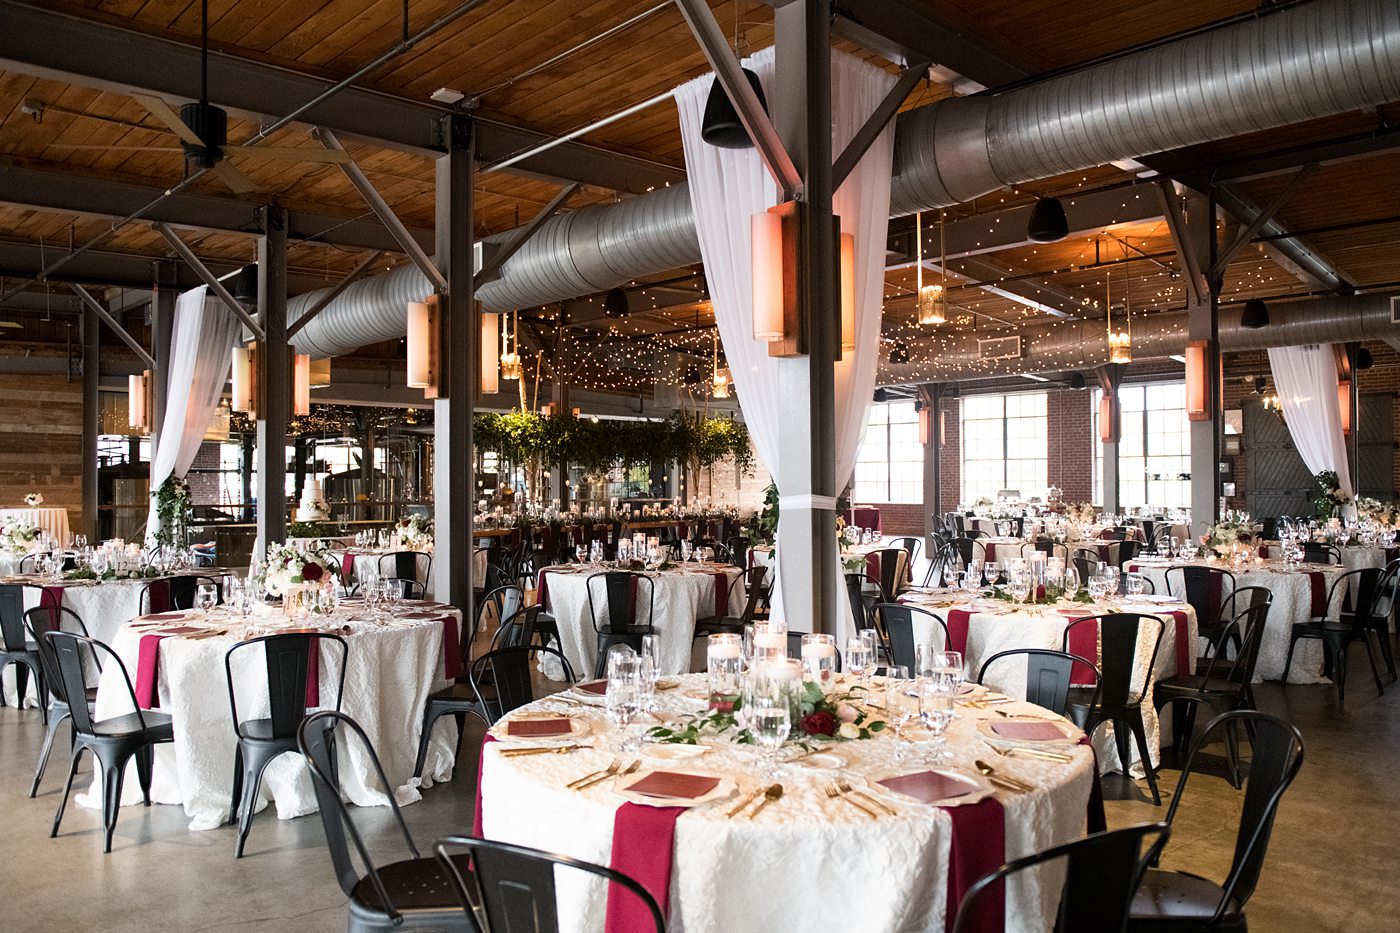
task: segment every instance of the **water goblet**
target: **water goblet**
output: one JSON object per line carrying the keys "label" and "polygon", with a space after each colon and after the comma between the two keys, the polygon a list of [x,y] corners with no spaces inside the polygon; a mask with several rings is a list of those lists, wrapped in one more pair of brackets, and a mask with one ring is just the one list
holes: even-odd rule
{"label": "water goblet", "polygon": [[937,676],[918,682],[918,702],[920,723],[931,736],[930,760],[937,764],[945,763],[953,757],[947,748],[946,733],[956,714],[955,691],[945,679]]}
{"label": "water goblet", "polygon": [[605,702],[608,717],[623,731],[624,739],[621,747],[624,752],[634,751],[640,744],[640,736],[629,736],[630,727],[645,705],[642,658],[625,646],[614,646],[608,657]]}
{"label": "water goblet", "polygon": [[655,695],[655,688],[659,675],[660,664],[659,653],[659,635],[642,635],[640,657],[642,658],[647,698],[647,710],[652,711],[656,710]]}
{"label": "water goblet", "polygon": [[199,583],[196,588],[194,606],[202,613],[207,614],[217,604],[218,596],[218,588],[216,584],[210,583]]}
{"label": "water goblet", "polygon": [[782,682],[761,676],[754,679],[746,711],[747,726],[756,743],[765,754],[767,775],[770,779],[778,775],[778,765],[777,752],[786,741],[792,729],[791,706]]}
{"label": "water goblet", "polygon": [[896,743],[895,762],[902,762],[908,750],[902,730],[918,713],[919,706],[916,685],[910,678],[910,673],[907,667],[900,665],[888,665],[886,669],[885,705]]}
{"label": "water goblet", "polygon": [[1145,587],[1144,579],[1140,573],[1134,572],[1130,572],[1126,575],[1125,590],[1127,595],[1135,597],[1140,596],[1144,593]]}
{"label": "water goblet", "polygon": [[866,681],[872,673],[874,664],[873,652],[862,638],[856,638],[848,639],[846,650],[846,666],[848,671],[861,682]]}
{"label": "water goblet", "polygon": [[834,636],[822,633],[803,634],[801,641],[801,658],[807,678],[821,685],[831,682],[835,678],[837,662],[837,650]]}

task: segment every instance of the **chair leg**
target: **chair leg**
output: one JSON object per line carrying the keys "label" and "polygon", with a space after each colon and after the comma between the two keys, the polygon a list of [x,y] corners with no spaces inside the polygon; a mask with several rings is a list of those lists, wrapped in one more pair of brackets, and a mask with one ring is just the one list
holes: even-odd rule
{"label": "chair leg", "polygon": [[120,807],[124,780],[125,760],[121,760],[113,765],[109,765],[93,752],[102,771],[103,785],[104,849],[104,854],[109,854]]}
{"label": "chair leg", "polygon": [[38,788],[42,780],[51,751],[56,733],[67,716],[54,716],[50,717],[46,730],[45,738],[42,744],[40,755],[29,794],[30,799],[36,797]]}
{"label": "chair leg", "polygon": [[1238,739],[1233,722],[1224,729],[1224,736],[1230,773],[1230,783],[1238,791],[1241,786],[1241,781],[1239,765],[1239,752]]}
{"label": "chair leg", "polygon": [[414,773],[414,777],[421,779],[432,731],[437,720],[448,711],[435,707],[430,702],[425,709]]}
{"label": "chair leg", "polygon": [[154,745],[147,744],[138,749],[135,754],[138,780],[143,796],[143,804],[146,808],[151,806],[150,790],[152,777]]}
{"label": "chair leg", "polygon": [[1347,647],[1339,638],[1335,641],[1325,638],[1324,643],[1332,658],[1332,675],[1337,687],[1338,703],[1344,702],[1344,696],[1348,665],[1348,654]]}
{"label": "chair leg", "polygon": [[1378,691],[1378,695],[1383,695],[1384,691],[1379,671],[1376,662],[1376,656],[1377,650],[1373,650],[1372,641],[1378,641],[1375,631],[1369,628],[1364,631],[1363,641],[1366,647],[1368,658],[1373,674],[1374,681]]}
{"label": "chair leg", "polygon": [[1389,632],[1382,625],[1368,627],[1368,631],[1375,639],[1392,684],[1400,679],[1397,674],[1394,656],[1390,643]]}
{"label": "chair leg", "polygon": [[57,809],[51,829],[50,838],[56,838],[61,821],[80,761],[82,753],[87,746],[77,746],[72,753],[69,771],[59,805]]}
{"label": "chair leg", "polygon": [[230,809],[227,824],[236,824],[238,820],[242,791],[243,759],[241,741],[235,748],[235,757]]}
{"label": "chair leg", "polygon": [[263,772],[272,759],[258,751],[243,754],[242,791],[239,803],[239,814],[235,853],[235,858],[241,858],[255,811]]}
{"label": "chair leg", "polygon": [[1112,723],[1114,734],[1114,739],[1116,744],[1121,766],[1125,777],[1130,776],[1130,756],[1129,729],[1125,727],[1125,722],[1120,719],[1113,719]]}
{"label": "chair leg", "polygon": [[1153,797],[1153,805],[1160,805],[1161,799],[1155,776],[1155,770],[1152,763],[1143,721],[1140,711],[1132,719],[1130,723],[1144,767],[1146,778]]}
{"label": "chair leg", "polygon": [[1294,650],[1299,637],[1294,633],[1290,638],[1286,659],[1281,680],[1283,685],[1286,686],[1289,680],[1289,676],[1291,669],[1291,662]]}

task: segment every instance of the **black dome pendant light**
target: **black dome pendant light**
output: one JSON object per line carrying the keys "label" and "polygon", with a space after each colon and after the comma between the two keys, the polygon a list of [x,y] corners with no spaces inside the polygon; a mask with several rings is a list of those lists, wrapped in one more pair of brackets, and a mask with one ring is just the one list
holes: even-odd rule
{"label": "black dome pendant light", "polygon": [[[717,77],[713,81],[707,99],[702,122],[702,139],[712,146],[729,149],[745,149],[753,147],[753,143],[736,110]],[[765,112],[769,109],[757,73],[748,68],[742,68],[743,72]]]}
{"label": "black dome pendant light", "polygon": [[1028,238],[1034,242],[1045,243],[1055,242],[1066,238],[1069,232],[1067,220],[1063,206],[1057,197],[1040,197],[1035,204],[1028,225]]}
{"label": "black dome pendant light", "polygon": [[1258,299],[1249,299],[1245,304],[1241,315],[1240,326],[1249,329],[1261,329],[1267,327],[1271,321],[1267,307],[1263,301]]}

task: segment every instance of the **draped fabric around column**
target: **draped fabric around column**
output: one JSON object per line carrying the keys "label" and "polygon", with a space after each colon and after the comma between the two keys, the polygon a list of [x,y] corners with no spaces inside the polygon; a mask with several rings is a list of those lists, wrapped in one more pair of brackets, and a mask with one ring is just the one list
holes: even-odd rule
{"label": "draped fabric around column", "polygon": [[190,468],[218,405],[231,370],[231,351],[241,332],[241,321],[216,297],[207,296],[207,286],[200,286],[180,295],[175,312],[167,386],[168,392],[165,415],[151,466],[151,498],[147,534],[149,540],[159,529],[154,492],[171,476],[183,477]]}
{"label": "draped fabric around column", "polygon": [[[752,296],[751,215],[778,204],[781,193],[755,150],[716,149],[701,140],[703,114],[713,77],[707,74],[675,89],[689,186],[706,275],[719,331],[746,422],[759,455],[782,489],[779,421],[783,408],[779,396],[784,368],[803,365],[801,361],[769,357],[767,345],[752,338]],[[855,346],[835,365],[837,490],[850,483],[877,375],[893,146],[893,124],[883,131],[833,197],[833,210],[841,219],[841,230],[855,238],[856,321]],[[832,51],[833,152],[840,153],[896,81],[894,76],[845,53]],[[768,100],[774,101],[774,50],[770,46],[743,63],[758,74]],[[853,629],[853,618],[843,588],[837,603],[843,637]],[[781,616],[781,579],[775,589],[775,614]]]}
{"label": "draped fabric around column", "polygon": [[1305,465],[1313,475],[1325,471],[1336,471],[1341,490],[1354,495],[1352,486],[1338,400],[1335,355],[1330,344],[1270,348],[1268,352],[1271,370],[1289,433]]}

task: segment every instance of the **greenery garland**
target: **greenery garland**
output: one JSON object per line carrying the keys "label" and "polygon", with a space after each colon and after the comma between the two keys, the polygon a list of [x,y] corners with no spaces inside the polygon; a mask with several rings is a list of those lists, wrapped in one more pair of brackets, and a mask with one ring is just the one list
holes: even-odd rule
{"label": "greenery garland", "polygon": [[185,541],[191,502],[189,487],[185,480],[175,477],[172,473],[157,489],[153,495],[156,500],[156,512],[159,523],[159,527],[154,536],[155,543],[162,546],[178,545],[182,547]]}
{"label": "greenery garland", "polygon": [[474,442],[477,449],[492,450],[511,461],[522,462],[534,456],[551,463],[561,461],[571,463],[588,473],[604,473],[618,465],[625,467],[655,463],[680,463],[703,469],[730,457],[745,474],[753,472],[753,456],[746,424],[729,418],[711,418],[679,413],[664,421],[584,420],[561,414],[546,416],[530,411],[513,410],[502,414],[484,412],[474,417]]}

